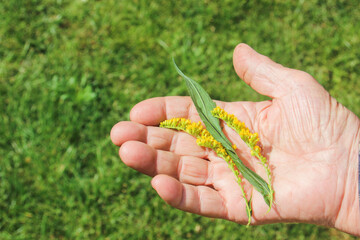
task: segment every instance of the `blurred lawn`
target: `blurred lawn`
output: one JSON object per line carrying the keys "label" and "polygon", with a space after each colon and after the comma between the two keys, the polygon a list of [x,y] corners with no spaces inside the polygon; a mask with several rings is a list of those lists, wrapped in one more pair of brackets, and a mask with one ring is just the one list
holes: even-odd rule
{"label": "blurred lawn", "polygon": [[0,0],[0,213],[0,239],[259,239],[353,239],[349,235],[317,226],[302,224],[277,224],[246,228],[231,222],[209,219],[181,212],[166,205],[149,185],[150,179],[126,167],[118,158],[117,149],[110,141],[109,132],[113,124],[121,120],[127,120],[130,108],[139,101],[151,97],[169,95],[187,95],[185,86],[170,63],[170,54],[174,54],[180,66],[190,76],[202,83],[213,98],[227,101],[242,100],[260,101],[264,99],[238,79],[232,68],[232,50],[240,42],[246,42],[258,51],[287,66],[310,72],[340,102],[359,115],[360,91],[357,80],[360,76],[360,10],[358,1],[291,1],[242,1],[238,0],[212,1],[184,1],[106,0],[102,1],[58,0]]}

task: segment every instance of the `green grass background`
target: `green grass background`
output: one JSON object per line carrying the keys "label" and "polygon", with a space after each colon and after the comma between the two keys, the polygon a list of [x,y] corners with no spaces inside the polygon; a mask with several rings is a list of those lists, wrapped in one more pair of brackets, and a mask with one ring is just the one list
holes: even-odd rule
{"label": "green grass background", "polygon": [[129,119],[129,111],[134,104],[147,98],[168,95],[187,95],[185,86],[170,63],[170,55],[174,54],[180,67],[192,78],[198,80],[214,99],[229,101],[242,100],[259,101],[265,99],[239,80],[232,68],[232,52],[237,43],[244,42],[283,65],[309,72],[340,102],[359,116],[360,92],[358,81],[360,74],[360,10],[358,0],[298,1],[254,1],[232,0],[217,1],[203,0],[190,1],[110,0],[97,1],[75,0],[0,0],[0,239],[269,239],[353,239],[348,235],[335,230],[306,224],[276,224],[246,228],[235,223],[196,216],[173,209],[164,203],[150,186],[150,179],[125,166],[118,157],[118,148],[109,140],[109,131],[116,122]]}

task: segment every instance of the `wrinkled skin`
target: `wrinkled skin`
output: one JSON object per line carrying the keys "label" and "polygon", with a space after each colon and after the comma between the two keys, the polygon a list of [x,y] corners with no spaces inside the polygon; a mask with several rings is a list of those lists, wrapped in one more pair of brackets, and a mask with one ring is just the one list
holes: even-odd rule
{"label": "wrinkled skin", "polygon": [[[259,54],[245,44],[239,44],[234,51],[234,67],[238,75],[256,91],[271,98],[271,100],[262,102],[217,102],[217,104],[243,121],[251,130],[259,133],[263,154],[268,158],[272,172],[275,204],[268,214],[268,208],[260,194],[254,190],[250,184],[244,183],[248,199],[252,193],[252,203],[253,213],[252,224],[261,224],[279,222],[302,222],[318,224],[336,228],[355,235],[360,234],[359,200],[357,196],[358,180],[358,165],[359,119],[351,112],[336,101],[315,79],[305,72],[286,68]],[[120,147],[120,157],[125,164],[152,177],[152,185],[162,199],[175,208],[205,216],[226,219],[243,224],[247,224],[247,217],[241,192],[233,174],[225,162],[211,151],[197,146],[194,138],[185,133],[156,127],[161,121],[175,117],[184,117],[196,121],[200,120],[190,97],[164,97],[145,100],[136,105],[132,110],[130,116],[131,121],[120,122],[113,127],[111,135],[112,142]],[[238,135],[225,125],[224,132],[238,147],[237,153],[251,169],[267,180],[265,170],[251,154]]]}

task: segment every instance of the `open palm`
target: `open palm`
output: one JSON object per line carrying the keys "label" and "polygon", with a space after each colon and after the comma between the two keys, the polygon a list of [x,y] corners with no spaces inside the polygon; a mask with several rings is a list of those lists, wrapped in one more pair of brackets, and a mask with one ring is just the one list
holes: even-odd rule
{"label": "open palm", "polygon": [[[253,131],[259,133],[263,156],[267,157],[272,171],[275,205],[270,212],[261,195],[245,182],[245,189],[248,198],[252,196],[253,219],[251,224],[259,224],[275,222],[306,222],[335,227],[345,231],[352,232],[349,222],[359,223],[359,209],[357,200],[357,156],[359,137],[359,119],[351,112],[338,103],[309,75],[303,72],[286,68],[257,53],[245,44],[239,44],[234,53],[234,67],[239,76],[256,91],[273,99],[269,101],[259,102],[215,102],[221,107],[241,120]],[[128,166],[153,177],[152,184],[160,196],[171,205],[182,210],[206,216],[222,218],[241,223],[247,223],[245,203],[235,177],[225,162],[212,151],[198,146],[193,137],[185,133],[156,127],[161,121],[175,117],[183,117],[196,121],[200,120],[190,97],[166,97],[146,100],[136,105],[131,112],[131,121],[118,123],[112,130],[111,135],[112,141],[120,147],[120,157]],[[223,131],[238,148],[237,153],[247,166],[266,179],[265,171],[256,158],[252,157],[249,150],[236,133],[225,125]]]}

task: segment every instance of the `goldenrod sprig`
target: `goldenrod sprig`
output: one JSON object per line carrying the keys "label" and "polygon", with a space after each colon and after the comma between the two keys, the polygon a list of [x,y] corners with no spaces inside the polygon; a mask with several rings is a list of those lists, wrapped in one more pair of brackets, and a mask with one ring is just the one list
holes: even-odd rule
{"label": "goldenrod sprig", "polygon": [[[180,130],[184,131],[193,136],[197,138],[196,143],[200,146],[209,148],[215,151],[217,155],[225,160],[237,179],[237,182],[240,187],[242,194],[246,204],[246,210],[248,217],[248,222],[247,227],[251,222],[252,211],[251,206],[251,196],[249,201],[247,199],[246,194],[242,184],[242,180],[241,175],[235,164],[233,160],[229,155],[226,150],[220,142],[216,141],[212,135],[202,126],[201,122],[196,123],[184,118],[174,118],[169,120],[166,120],[160,123],[160,127],[172,129]],[[236,147],[234,144],[233,146],[235,149]]]}
{"label": "goldenrod sprig", "polygon": [[270,211],[273,201],[273,197],[274,191],[272,187],[272,178],[271,173],[267,159],[261,154],[261,148],[256,144],[259,142],[259,138],[258,133],[253,133],[246,127],[245,123],[237,119],[233,114],[229,114],[223,109],[218,106],[211,111],[211,112],[214,117],[221,119],[230,127],[236,131],[240,136],[241,138],[251,150],[251,155],[258,158],[265,169],[267,175],[268,181],[268,186],[270,191],[269,196],[270,203],[269,209]]}
{"label": "goldenrod sprig", "polygon": [[271,208],[272,200],[272,193],[269,188],[269,184],[261,177],[258,174],[247,167],[245,165],[237,155],[230,141],[225,135],[222,130],[219,119],[213,116],[211,112],[216,106],[215,102],[211,98],[207,92],[200,86],[200,84],[185,75],[178,67],[173,58],[173,63],[177,71],[184,79],[186,83],[189,93],[199,115],[202,121],[206,128],[209,132],[216,140],[222,144],[228,154],[233,160],[235,163],[237,168],[241,174],[254,188],[257,191],[262,195],[266,204]]}
{"label": "goldenrod sprig", "polygon": [[206,136],[211,136],[209,132],[205,129],[201,123],[201,122],[196,123],[191,121],[191,120],[184,118],[174,118],[172,119],[166,120],[160,123],[160,127],[185,131],[186,132],[195,137]]}

